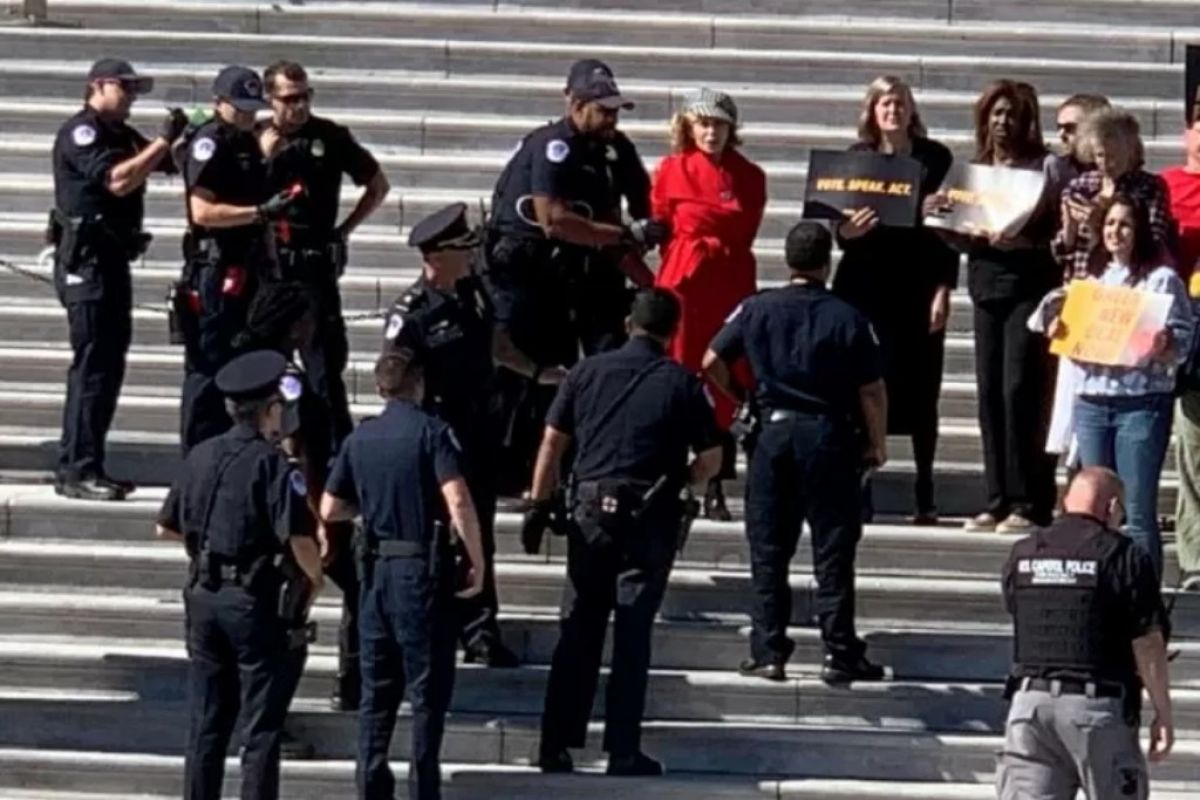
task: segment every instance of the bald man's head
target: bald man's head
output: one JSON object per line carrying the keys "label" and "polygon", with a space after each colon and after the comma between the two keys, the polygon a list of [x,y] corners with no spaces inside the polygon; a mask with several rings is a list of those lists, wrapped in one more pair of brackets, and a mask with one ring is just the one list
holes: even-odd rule
{"label": "bald man's head", "polygon": [[1068,513],[1083,514],[1107,521],[1114,527],[1120,524],[1119,518],[1114,524],[1111,519],[1123,505],[1124,487],[1118,475],[1111,469],[1100,467],[1089,467],[1081,470],[1070,483],[1063,501],[1064,510]]}

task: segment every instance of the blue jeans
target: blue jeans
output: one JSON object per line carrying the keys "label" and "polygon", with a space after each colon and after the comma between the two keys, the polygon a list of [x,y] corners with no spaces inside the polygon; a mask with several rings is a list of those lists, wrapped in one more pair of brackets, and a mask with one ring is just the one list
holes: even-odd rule
{"label": "blue jeans", "polygon": [[1162,544],[1158,521],[1158,490],[1172,423],[1172,397],[1166,393],[1128,397],[1080,397],[1076,400],[1074,424],[1082,467],[1102,466],[1114,469],[1125,485],[1127,514],[1126,531],[1130,538],[1144,547],[1151,557],[1161,577],[1163,564]]}

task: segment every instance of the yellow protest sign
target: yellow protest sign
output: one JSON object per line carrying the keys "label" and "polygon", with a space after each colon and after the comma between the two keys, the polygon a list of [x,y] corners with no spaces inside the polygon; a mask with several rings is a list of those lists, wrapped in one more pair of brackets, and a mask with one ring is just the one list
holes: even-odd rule
{"label": "yellow protest sign", "polygon": [[1079,280],[1070,284],[1060,319],[1064,329],[1051,343],[1051,352],[1079,362],[1115,366],[1135,366],[1144,361],[1152,349],[1154,337],[1165,325],[1172,299],[1170,295],[1117,286],[1108,286],[1092,280]]}

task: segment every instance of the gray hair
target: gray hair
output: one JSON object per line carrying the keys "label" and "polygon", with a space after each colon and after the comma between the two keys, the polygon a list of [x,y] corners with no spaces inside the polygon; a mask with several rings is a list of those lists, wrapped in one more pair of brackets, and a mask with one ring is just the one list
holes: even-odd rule
{"label": "gray hair", "polygon": [[1105,150],[1114,149],[1129,153],[1133,156],[1134,168],[1140,168],[1145,162],[1144,144],[1140,135],[1140,125],[1136,117],[1130,113],[1118,108],[1109,108],[1100,110],[1085,117],[1080,135],[1080,154],[1086,160],[1094,162],[1094,148],[1098,145],[1104,145]]}

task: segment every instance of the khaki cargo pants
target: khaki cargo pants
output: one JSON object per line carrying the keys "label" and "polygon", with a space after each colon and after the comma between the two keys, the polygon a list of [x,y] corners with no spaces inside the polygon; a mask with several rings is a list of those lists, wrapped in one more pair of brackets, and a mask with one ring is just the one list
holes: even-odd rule
{"label": "khaki cargo pants", "polygon": [[1145,759],[1139,746],[1138,729],[1123,720],[1122,700],[1118,698],[1091,698],[1081,695],[1056,695],[1046,692],[1021,690],[1014,695],[1006,727],[1005,743],[999,757],[996,783],[998,800],[1074,800],[1080,787],[1090,800],[1144,800],[1149,797],[1149,779]]}

